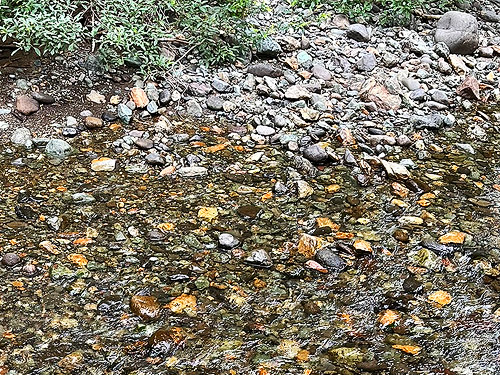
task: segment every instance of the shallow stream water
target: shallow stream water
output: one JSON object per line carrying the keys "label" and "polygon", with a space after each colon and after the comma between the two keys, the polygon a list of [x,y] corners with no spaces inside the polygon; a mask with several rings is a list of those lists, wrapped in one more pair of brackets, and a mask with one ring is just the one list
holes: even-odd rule
{"label": "shallow stream water", "polygon": [[[343,163],[319,167],[316,177],[305,177],[279,145],[250,150],[219,138],[227,134],[186,123],[184,132],[201,135],[207,147],[228,142],[221,151],[205,152],[194,143],[176,143],[172,155],[200,154],[208,176],[191,178],[159,176],[160,169],[144,165],[139,154],[116,155],[111,144],[122,130],[94,132],[73,141],[77,153],[56,164],[38,150],[16,150],[1,146],[0,251],[20,254],[21,262],[11,268],[0,264],[0,374],[304,374],[498,374],[500,370],[500,125],[473,113],[445,131],[416,134],[426,146],[402,150],[386,160],[410,159],[415,163],[410,179],[398,182],[387,177],[380,166],[373,165],[368,182],[360,187],[355,176],[356,166]],[[344,268],[320,272],[296,246],[303,233],[319,238],[343,260]],[[130,309],[131,297],[139,295],[156,297],[154,318],[140,317]],[[93,172],[90,167],[95,156],[117,158],[117,168],[112,172]],[[272,258],[272,267],[256,267],[244,260],[257,249],[264,249]],[[241,243],[230,251],[218,246],[219,233],[231,232]],[[453,231],[465,234],[463,243],[442,245],[438,238]],[[314,194],[300,199],[296,192],[297,181],[307,181]],[[189,307],[177,311],[170,302],[180,295],[191,300]],[[446,292],[452,299],[441,304],[428,299],[436,291]],[[357,250],[352,244],[360,238],[370,244],[371,251]],[[289,188],[285,194],[272,193],[278,180]],[[389,310],[396,313],[394,321],[384,325],[383,315]],[[349,148],[359,164],[363,150],[354,146]],[[339,143],[331,145],[341,155],[346,151]],[[202,213],[204,208],[217,209],[207,216]]]}

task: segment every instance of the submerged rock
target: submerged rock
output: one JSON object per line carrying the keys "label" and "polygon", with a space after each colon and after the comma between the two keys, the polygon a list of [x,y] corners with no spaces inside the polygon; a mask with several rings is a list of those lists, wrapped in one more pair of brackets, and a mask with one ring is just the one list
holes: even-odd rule
{"label": "submerged rock", "polygon": [[156,297],[150,296],[135,295],[131,298],[130,303],[130,307],[133,313],[138,316],[146,320],[151,320],[155,319],[159,317],[161,313],[161,307]]}
{"label": "submerged rock", "polygon": [[246,258],[245,259],[245,263],[246,263],[255,267],[266,268],[267,268],[271,267],[273,263],[271,258],[268,253],[264,250],[263,249],[259,249],[251,252],[251,254]]}

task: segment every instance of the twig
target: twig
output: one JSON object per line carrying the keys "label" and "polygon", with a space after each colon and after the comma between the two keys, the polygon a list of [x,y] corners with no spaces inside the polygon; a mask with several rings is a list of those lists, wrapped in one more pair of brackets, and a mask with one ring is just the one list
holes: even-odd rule
{"label": "twig", "polygon": [[173,63],[169,69],[170,70],[178,63],[183,59],[193,50],[198,47],[201,43],[197,43],[189,48],[185,53],[176,60]]}
{"label": "twig", "polygon": [[441,15],[437,15],[427,14],[422,11],[417,9],[413,12],[418,16],[423,18],[428,19],[434,20],[439,19],[443,16]]}
{"label": "twig", "polygon": [[185,44],[189,44],[189,42],[187,40],[175,38],[161,38],[157,40],[159,41],[157,42],[169,42]]}

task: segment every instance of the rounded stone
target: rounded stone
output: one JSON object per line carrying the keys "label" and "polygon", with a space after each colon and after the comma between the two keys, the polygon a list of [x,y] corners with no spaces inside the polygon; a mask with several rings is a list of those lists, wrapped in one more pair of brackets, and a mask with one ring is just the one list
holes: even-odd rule
{"label": "rounded stone", "polygon": [[472,54],[477,49],[479,44],[478,23],[475,17],[467,13],[455,11],[451,11],[444,14],[437,23],[436,27],[435,38],[436,42],[443,42],[448,46],[451,53],[456,54]]}
{"label": "rounded stone", "polygon": [[3,265],[11,267],[16,265],[17,264],[21,261],[21,259],[17,254],[13,253],[5,253],[3,256],[1,261]]}
{"label": "rounded stone", "polygon": [[320,163],[324,162],[328,159],[328,155],[325,149],[318,145],[318,144],[314,144],[304,149],[303,154],[305,158],[314,163]]}
{"label": "rounded stone", "polygon": [[239,245],[240,241],[230,233],[221,233],[219,236],[219,243],[220,247],[227,249],[231,249],[236,247]]}

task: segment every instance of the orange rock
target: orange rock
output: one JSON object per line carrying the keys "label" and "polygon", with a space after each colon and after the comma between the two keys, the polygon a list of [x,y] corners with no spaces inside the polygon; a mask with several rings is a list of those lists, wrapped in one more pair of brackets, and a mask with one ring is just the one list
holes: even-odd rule
{"label": "orange rock", "polygon": [[341,188],[341,186],[337,184],[334,184],[327,186],[325,189],[328,194],[332,194],[338,192]]}
{"label": "orange rock", "polygon": [[307,350],[303,349],[298,352],[296,357],[297,361],[301,362],[305,362],[308,361],[309,357],[309,352]]}
{"label": "orange rock", "polygon": [[340,225],[336,224],[329,219],[329,218],[324,217],[320,217],[316,219],[316,224],[318,227],[319,228],[327,227],[331,228],[332,232],[336,232],[340,229]]}
{"label": "orange rock", "polygon": [[451,243],[458,244],[463,244],[466,234],[458,231],[452,231],[440,237],[439,240],[442,244],[447,244]]}
{"label": "orange rock", "polygon": [[354,238],[355,235],[353,233],[345,232],[338,232],[335,234],[335,238],[338,239],[350,239]]}
{"label": "orange rock", "polygon": [[223,150],[226,148],[226,144],[223,143],[212,146],[203,148],[203,151],[207,153],[212,153]]}
{"label": "orange rock", "polygon": [[322,240],[318,237],[313,236],[306,234],[302,234],[299,240],[298,247],[298,252],[307,258],[313,258],[316,253],[316,250],[320,248],[322,244]]}
{"label": "orange rock", "polygon": [[216,207],[201,207],[198,212],[198,217],[202,218],[208,221],[212,221],[214,219],[218,216],[218,211]]}
{"label": "orange rock", "polygon": [[384,310],[379,316],[378,320],[381,324],[384,327],[393,324],[393,323],[401,318],[401,316],[398,311],[392,310]]}
{"label": "orange rock", "polygon": [[131,100],[135,103],[135,105],[139,108],[144,108],[149,104],[149,100],[144,90],[138,87],[133,87],[130,93]]}
{"label": "orange rock", "polygon": [[409,189],[408,189],[399,183],[397,182],[393,182],[392,184],[393,194],[398,196],[402,198],[406,198],[407,197],[409,193]]}
{"label": "orange rock", "polygon": [[161,230],[162,232],[171,231],[175,228],[175,225],[173,223],[169,223],[165,222],[157,225],[157,228]]}
{"label": "orange rock", "polygon": [[417,355],[420,353],[421,349],[422,348],[418,346],[406,345],[393,345],[392,347],[395,349],[397,349],[409,354],[416,355]]}
{"label": "orange rock", "polygon": [[448,292],[440,290],[430,294],[427,299],[431,302],[434,302],[442,306],[446,305],[450,303],[452,299],[451,295]]}
{"label": "orange rock", "polygon": [[273,193],[271,191],[269,192],[268,192],[263,195],[262,194],[261,200],[264,201],[272,198],[273,197]]}
{"label": "orange rock", "polygon": [[192,310],[196,310],[196,305],[197,301],[195,296],[186,294],[182,294],[182,295],[176,298],[170,302],[167,306],[173,313],[177,313],[179,314],[183,312],[187,309]]}
{"label": "orange rock", "polygon": [[74,264],[81,268],[85,267],[88,263],[88,261],[84,255],[82,254],[75,253],[68,255],[68,260]]}
{"label": "orange rock", "polygon": [[74,245],[80,245],[84,246],[89,244],[90,243],[94,241],[90,238],[77,238],[79,239],[75,239],[73,242]]}
{"label": "orange rock", "polygon": [[417,201],[417,204],[423,207],[426,207],[430,205],[432,203],[429,200],[425,199],[421,199]]}
{"label": "orange rock", "polygon": [[354,242],[354,248],[357,250],[369,252],[373,252],[372,247],[371,249],[371,244],[367,241],[359,239]]}
{"label": "orange rock", "polygon": [[423,194],[420,198],[421,199],[426,199],[426,200],[430,199],[434,199],[436,196],[435,194],[431,193],[427,193]]}

